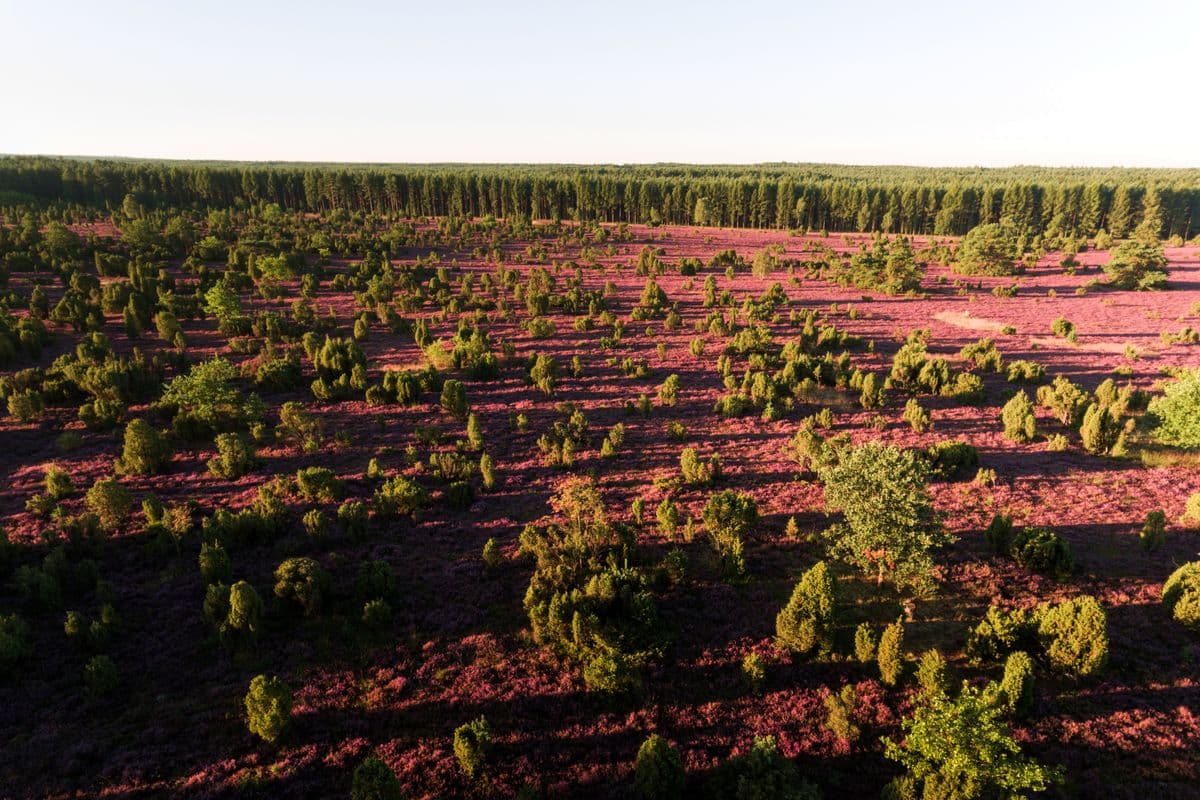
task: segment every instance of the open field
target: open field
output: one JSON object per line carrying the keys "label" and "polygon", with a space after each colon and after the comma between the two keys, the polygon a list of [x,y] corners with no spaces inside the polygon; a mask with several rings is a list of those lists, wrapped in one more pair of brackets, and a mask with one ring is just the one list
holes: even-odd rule
{"label": "open field", "polygon": [[[1019,609],[1091,594],[1107,612],[1109,659],[1101,674],[1077,680],[1037,663],[1034,708],[1012,726],[1026,754],[1066,769],[1057,797],[1193,798],[1200,765],[1200,639],[1161,608],[1162,581],[1200,550],[1200,532],[1181,523],[1188,497],[1200,490],[1200,457],[1152,447],[1137,403],[1126,456],[1086,453],[1077,432],[1037,405],[1037,438],[1024,444],[1005,438],[1000,410],[1020,386],[960,358],[960,349],[988,336],[1007,362],[1032,361],[1094,393],[1106,379],[1155,395],[1172,369],[1200,366],[1200,346],[1162,337],[1200,324],[1200,247],[1168,245],[1169,291],[1116,291],[1099,284],[1109,251],[1083,250],[1071,275],[1053,250],[1018,277],[965,277],[931,262],[916,293],[892,295],[841,284],[819,262],[838,262],[872,243],[872,236],[670,226],[584,226],[410,219],[390,226],[391,293],[364,299],[382,264],[367,266],[349,225],[311,215],[249,221],[242,216],[227,240],[261,259],[296,251],[307,256],[270,284],[241,263],[240,315],[257,323],[235,333],[214,314],[178,315],[185,348],[172,347],[151,325],[131,339],[120,309],[106,311],[100,328],[117,356],[161,357],[155,390],[133,395],[112,426],[83,424],[71,391],[28,421],[0,421],[0,522],[9,532],[0,605],[28,622],[30,651],[0,686],[0,795],[15,797],[347,797],[353,768],[374,752],[394,770],[408,797],[630,797],[637,747],[653,732],[676,743],[697,794],[720,763],[767,735],[827,797],[875,796],[900,770],[879,744],[916,705],[915,659],[933,647],[947,659],[950,686],[1000,678],[1001,664],[967,659],[965,637],[991,605]],[[914,596],[830,560],[841,587],[840,612],[826,653],[801,657],[775,648],[775,619],[802,573],[827,555],[820,534],[831,522],[820,478],[789,454],[802,420],[828,407],[833,416],[823,438],[923,450],[947,439],[973,444],[983,471],[931,479],[928,491],[954,541],[935,554],[934,589]],[[579,664],[535,639],[523,602],[535,566],[518,543],[524,528],[554,515],[548,503],[569,475],[593,476],[610,522],[630,525],[664,641],[631,688],[613,695],[588,689]],[[180,351],[193,366],[219,355],[240,368],[234,386],[263,399],[262,427],[241,426],[259,459],[244,476],[222,477],[208,471],[217,428],[190,437],[157,402],[163,383],[184,372]],[[430,384],[408,405],[391,396],[368,404],[363,385],[322,401],[308,387],[319,374],[299,342],[305,329],[351,338],[360,311],[366,386],[383,385],[385,371],[425,370],[432,358],[413,329],[423,319],[441,383],[460,380],[483,441],[467,442],[466,415],[447,410]],[[172,452],[151,474],[123,474],[134,510],[106,536],[89,529],[64,545],[62,518],[82,514],[86,488],[114,473],[127,421],[138,417],[165,432]],[[852,337],[828,346],[811,337],[801,348],[816,361],[849,353],[843,375],[776,398],[768,420],[755,400],[738,416],[714,410],[731,391],[717,364],[726,351],[734,395],[748,373],[776,373],[782,346],[802,338],[806,320]],[[871,409],[848,386],[853,369],[885,378],[910,331],[928,329],[927,352],[983,379],[979,403],[895,386]],[[222,541],[231,560],[226,582],[248,580],[265,602],[258,631],[231,644],[203,614],[207,583],[197,566],[202,541]],[[996,513],[1011,514],[1015,525],[1052,527],[1069,543],[1077,566],[1057,580],[995,553],[982,534]],[[728,489],[754,497],[759,519],[744,539],[744,569],[732,577],[717,556],[702,518],[711,495]],[[295,690],[290,731],[268,744],[247,731],[243,695],[258,673],[279,675]],[[94,619],[107,602],[119,616],[103,649],[120,674],[109,692],[85,692],[84,666],[96,651],[63,634],[68,610]],[[889,687],[876,665],[853,658],[856,625],[884,626],[904,616],[908,677]],[[20,567],[38,564],[59,547],[72,575],[90,559],[100,580],[63,580],[57,602],[31,603],[10,579]],[[330,577],[319,610],[302,614],[272,592],[280,562],[312,557]],[[275,475],[283,522],[268,535],[243,537],[204,522],[218,509],[249,509]],[[157,282],[185,298],[214,286],[228,259],[165,256]],[[493,736],[482,777],[464,777],[451,744],[456,727],[484,715]],[[360,564],[381,560],[395,575],[384,622],[364,625]],[[388,518],[373,499],[384,481],[402,474],[429,493],[421,513]],[[586,420],[569,465],[552,465],[538,439],[577,410]],[[37,358],[19,354],[3,375],[71,357],[85,334],[48,321],[53,335]],[[457,332],[475,329],[496,358],[494,374],[454,365],[448,351]],[[853,684],[858,740],[841,739],[826,726],[825,696]],[[75,489],[49,514],[26,508],[52,463],[66,471]],[[52,272],[11,272],[6,290],[26,299],[40,283],[54,309],[67,290]],[[126,257],[118,232],[106,221],[72,224],[82,246]],[[682,449],[721,458],[721,475],[708,486],[679,480]],[[320,437],[277,435],[281,407],[300,401],[324,429]],[[285,387],[254,380],[258,364],[294,351],[304,379]],[[140,502],[150,494],[188,518],[176,535],[150,530]],[[307,467],[331,469],[338,485],[308,498],[290,479]],[[1166,512],[1166,542],[1147,553],[1137,535],[1152,510]],[[548,395],[527,376],[533,355],[555,359],[558,386]],[[335,511],[349,499],[371,509],[367,531],[353,535]],[[753,651],[767,664],[761,686],[748,686],[742,660]],[[902,416],[913,395],[933,425],[919,434]],[[675,503],[681,524],[672,533],[654,519],[664,499]],[[734,342],[756,325],[770,335],[743,353]],[[651,274],[667,300],[656,309],[642,303]],[[484,452],[495,462],[496,483],[488,489],[477,465]],[[1051,333],[1060,317],[1075,323],[1074,341]],[[615,425],[625,433],[608,458],[600,450]],[[673,405],[658,390],[671,374],[680,382]],[[315,314],[291,325],[303,293]],[[709,261],[729,249],[740,259],[727,268]],[[488,566],[481,554],[494,538],[500,558]],[[762,251],[774,253],[769,271],[751,266]],[[704,305],[707,278],[716,282],[716,305]],[[304,245],[315,231],[329,233],[324,247]],[[102,286],[127,280],[119,269],[100,278]],[[1066,450],[1049,449],[1052,434],[1066,436]],[[329,524],[301,521],[315,507]],[[912,237],[918,255],[935,240]]]}

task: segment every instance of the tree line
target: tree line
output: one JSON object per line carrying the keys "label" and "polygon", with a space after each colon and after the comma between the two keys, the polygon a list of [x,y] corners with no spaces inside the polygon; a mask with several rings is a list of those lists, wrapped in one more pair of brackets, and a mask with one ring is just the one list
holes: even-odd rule
{"label": "tree line", "polygon": [[383,165],[238,163],[84,159],[14,156],[0,159],[0,206],[80,207],[93,211],[112,210],[131,194],[145,207],[227,207],[241,204],[274,203],[285,208],[324,213],[334,209],[403,216],[486,216],[660,224],[946,235],[961,235],[977,225],[1007,220],[1029,234],[1092,236],[1103,230],[1118,238],[1129,234],[1147,215],[1161,219],[1160,236],[1190,238],[1200,231],[1200,170],[1094,168],[939,168],[777,164],[735,166],[661,165]]}

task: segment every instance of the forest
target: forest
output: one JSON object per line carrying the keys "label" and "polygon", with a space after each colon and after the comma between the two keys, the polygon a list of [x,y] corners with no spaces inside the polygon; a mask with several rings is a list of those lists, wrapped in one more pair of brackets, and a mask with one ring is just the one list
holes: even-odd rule
{"label": "forest", "polygon": [[337,209],[406,216],[464,216],[661,225],[709,225],[719,227],[898,234],[962,235],[975,226],[1010,219],[1031,234],[1093,236],[1101,230],[1121,239],[1149,215],[1161,221],[1160,236],[1190,238],[1200,231],[1200,170],[1044,168],[965,169],[815,165],[700,166],[679,165],[589,166],[545,165],[359,165],[237,164],[11,157],[0,158],[0,205],[27,204],[82,209],[113,209],[131,194],[146,208],[247,206],[266,201],[288,209],[324,213]]}

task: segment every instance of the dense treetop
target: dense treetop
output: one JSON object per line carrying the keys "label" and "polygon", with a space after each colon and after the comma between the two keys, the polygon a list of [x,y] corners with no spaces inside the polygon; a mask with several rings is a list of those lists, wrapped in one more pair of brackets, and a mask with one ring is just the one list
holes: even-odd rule
{"label": "dense treetop", "polygon": [[1149,217],[1158,219],[1159,235],[1190,238],[1200,226],[1200,170],[1099,168],[936,168],[805,164],[713,165],[546,165],[238,163],[84,159],[14,156],[0,159],[0,205],[39,204],[103,209],[117,207],[129,193],[146,207],[227,206],[239,203],[273,202],[285,207],[325,212],[335,208],[382,213],[581,219],[602,221],[961,235],[977,225],[1006,220],[1032,235],[1046,232],[1090,236],[1103,229],[1121,238]]}

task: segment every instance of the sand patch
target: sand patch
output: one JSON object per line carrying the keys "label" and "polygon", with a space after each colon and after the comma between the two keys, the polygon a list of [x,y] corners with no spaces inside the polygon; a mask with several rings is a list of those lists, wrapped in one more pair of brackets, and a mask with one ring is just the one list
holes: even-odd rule
{"label": "sand patch", "polygon": [[965,312],[942,311],[936,314],[933,318],[954,326],[970,330],[1000,332],[1007,326],[1003,323],[983,318],[977,318]]}

